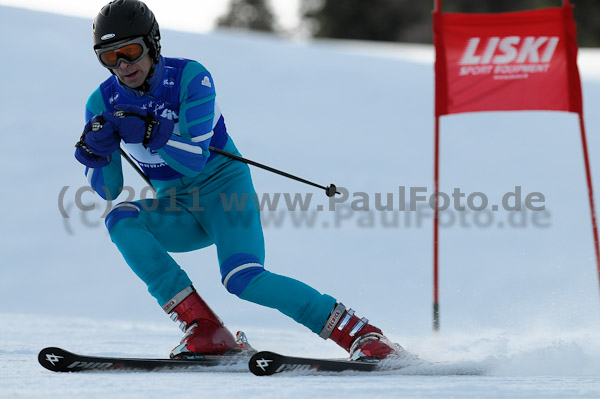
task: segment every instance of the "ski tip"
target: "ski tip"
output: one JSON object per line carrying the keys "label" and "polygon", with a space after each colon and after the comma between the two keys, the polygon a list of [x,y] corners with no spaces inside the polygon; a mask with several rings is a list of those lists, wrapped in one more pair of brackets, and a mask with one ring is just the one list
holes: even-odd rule
{"label": "ski tip", "polygon": [[261,376],[274,375],[277,371],[277,370],[281,364],[281,360],[282,356],[276,353],[267,351],[260,351],[253,355],[250,359],[248,363],[249,369],[254,375]]}
{"label": "ski tip", "polygon": [[59,368],[60,360],[69,355],[69,352],[57,347],[48,347],[41,350],[38,355],[38,361],[40,365],[47,369],[51,371],[62,371],[60,366]]}

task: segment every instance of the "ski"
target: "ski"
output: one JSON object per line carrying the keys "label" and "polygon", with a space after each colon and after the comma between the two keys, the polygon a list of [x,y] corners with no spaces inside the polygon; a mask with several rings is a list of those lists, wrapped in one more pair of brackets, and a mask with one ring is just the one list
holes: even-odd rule
{"label": "ski", "polygon": [[426,362],[413,355],[408,355],[404,357],[385,359],[379,362],[355,361],[338,359],[309,358],[289,356],[267,351],[261,351],[251,357],[248,364],[250,371],[257,376],[264,376],[283,373],[306,374],[318,374],[322,372],[346,372],[350,371],[361,372],[373,372],[390,373],[402,375],[416,375],[429,376],[486,375],[488,367],[484,364],[477,362]]}
{"label": "ski", "polygon": [[338,359],[331,359],[309,358],[287,356],[272,352],[266,351],[260,351],[251,357],[248,364],[250,371],[257,376],[264,376],[287,372],[330,372],[359,371],[364,372],[377,370],[378,364],[373,362],[362,362]]}
{"label": "ski", "polygon": [[220,356],[205,356],[201,358],[190,360],[186,360],[162,358],[137,358],[115,357],[92,356],[76,354],[57,347],[49,347],[41,350],[38,356],[39,363],[47,369],[56,372],[134,372],[138,371],[145,372],[167,371],[172,372],[178,371],[193,372],[213,372],[217,371],[236,372],[247,372],[248,355]]}
{"label": "ski", "polygon": [[387,359],[380,362],[354,361],[339,359],[308,358],[283,355],[268,351],[257,352],[252,356],[248,353],[229,356],[205,356],[194,359],[138,358],[82,355],[73,353],[58,347],[49,347],[41,350],[38,356],[39,363],[45,368],[54,372],[197,372],[233,372],[238,373],[250,371],[257,376],[264,376],[283,373],[312,374],[327,372],[389,372],[407,375],[484,375],[487,371],[485,365],[476,362],[440,363],[431,363],[422,361],[417,358]]}

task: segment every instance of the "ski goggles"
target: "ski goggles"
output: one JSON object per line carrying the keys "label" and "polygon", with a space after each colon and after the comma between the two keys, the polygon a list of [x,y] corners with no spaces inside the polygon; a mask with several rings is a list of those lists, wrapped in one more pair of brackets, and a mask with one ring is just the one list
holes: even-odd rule
{"label": "ski goggles", "polygon": [[112,45],[100,48],[95,50],[97,56],[100,63],[105,67],[111,69],[116,69],[122,61],[131,64],[137,62],[147,54],[149,50],[142,37],[140,37],[133,39],[119,42]]}

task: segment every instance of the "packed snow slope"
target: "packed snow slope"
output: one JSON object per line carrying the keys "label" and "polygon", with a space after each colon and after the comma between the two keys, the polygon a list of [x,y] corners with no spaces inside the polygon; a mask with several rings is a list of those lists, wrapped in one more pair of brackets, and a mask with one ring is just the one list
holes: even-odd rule
{"label": "packed snow slope", "polygon": [[[364,315],[407,349],[434,360],[504,359],[497,373],[510,375],[550,374],[600,375],[600,297],[577,115],[557,112],[497,112],[449,116],[441,119],[441,190],[451,196],[455,189],[466,195],[461,199],[462,206],[473,192],[484,194],[500,210],[445,212],[440,233],[441,335],[432,337],[432,211],[426,201],[419,201],[415,211],[399,211],[413,192],[428,198],[433,193],[433,48],[413,45],[369,45],[364,43],[324,42],[299,43],[243,32],[216,32],[208,35],[163,31],[163,55],[196,59],[212,72],[229,132],[244,156],[325,185],[333,183],[347,190],[348,200],[333,205],[323,192],[258,169],[252,169],[255,186],[261,198],[281,196],[277,209],[264,212],[267,269],[308,282]],[[2,97],[0,176],[3,182],[0,297],[4,306],[0,353],[7,357],[33,354],[42,346],[73,344],[69,348],[75,351],[90,351],[96,343],[82,338],[89,330],[91,338],[102,341],[98,328],[113,338],[115,330],[123,334],[117,340],[134,346],[105,345],[95,353],[166,354],[180,333],[129,269],[112,243],[102,223],[108,205],[88,190],[82,167],[72,156],[84,124],[84,106],[89,95],[110,74],[99,65],[91,47],[91,21],[0,6]],[[288,353],[342,356],[343,352],[276,312],[240,300],[226,292],[222,286],[214,248],[175,256],[206,300],[231,328],[251,331],[261,350],[273,347]],[[597,50],[582,50],[580,56],[588,142],[594,187],[600,187],[600,53]],[[511,212],[501,209],[505,194],[514,205],[514,193],[520,190],[522,202],[532,192],[543,200],[544,211]],[[117,201],[149,195],[141,180],[125,163],[127,191]],[[139,345],[145,328],[160,330],[160,348]],[[289,212],[284,199],[298,195],[311,201],[306,211]],[[390,198],[394,211],[377,210]],[[481,194],[473,194],[474,205],[480,205]],[[21,340],[19,330],[34,329]]]}

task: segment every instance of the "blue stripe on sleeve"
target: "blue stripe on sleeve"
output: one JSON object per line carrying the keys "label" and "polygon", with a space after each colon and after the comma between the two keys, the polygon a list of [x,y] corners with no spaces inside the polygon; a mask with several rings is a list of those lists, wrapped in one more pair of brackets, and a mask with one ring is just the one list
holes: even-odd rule
{"label": "blue stripe on sleeve", "polygon": [[211,119],[206,121],[200,122],[194,125],[189,127],[188,130],[191,136],[194,137],[202,136],[203,135],[210,132],[212,129],[213,122],[213,118],[211,116]]}
{"label": "blue stripe on sleeve", "polygon": [[177,164],[169,163],[177,171],[186,175],[192,175],[196,174],[202,170],[207,160],[208,148],[209,139],[198,143],[194,143],[175,136],[172,136],[170,140],[161,148],[157,151],[168,163],[170,159]]}
{"label": "blue stripe on sleeve", "polygon": [[160,155],[169,165],[172,168],[178,172],[186,176],[195,176],[201,171],[206,163],[207,157],[194,155],[188,152],[182,151],[166,145],[157,151]]}
{"label": "blue stripe on sleeve", "polygon": [[197,123],[209,120],[212,126],[212,121],[214,117],[214,100],[213,100],[198,106],[195,106],[186,110],[185,116],[188,122],[188,126],[192,126]]}

